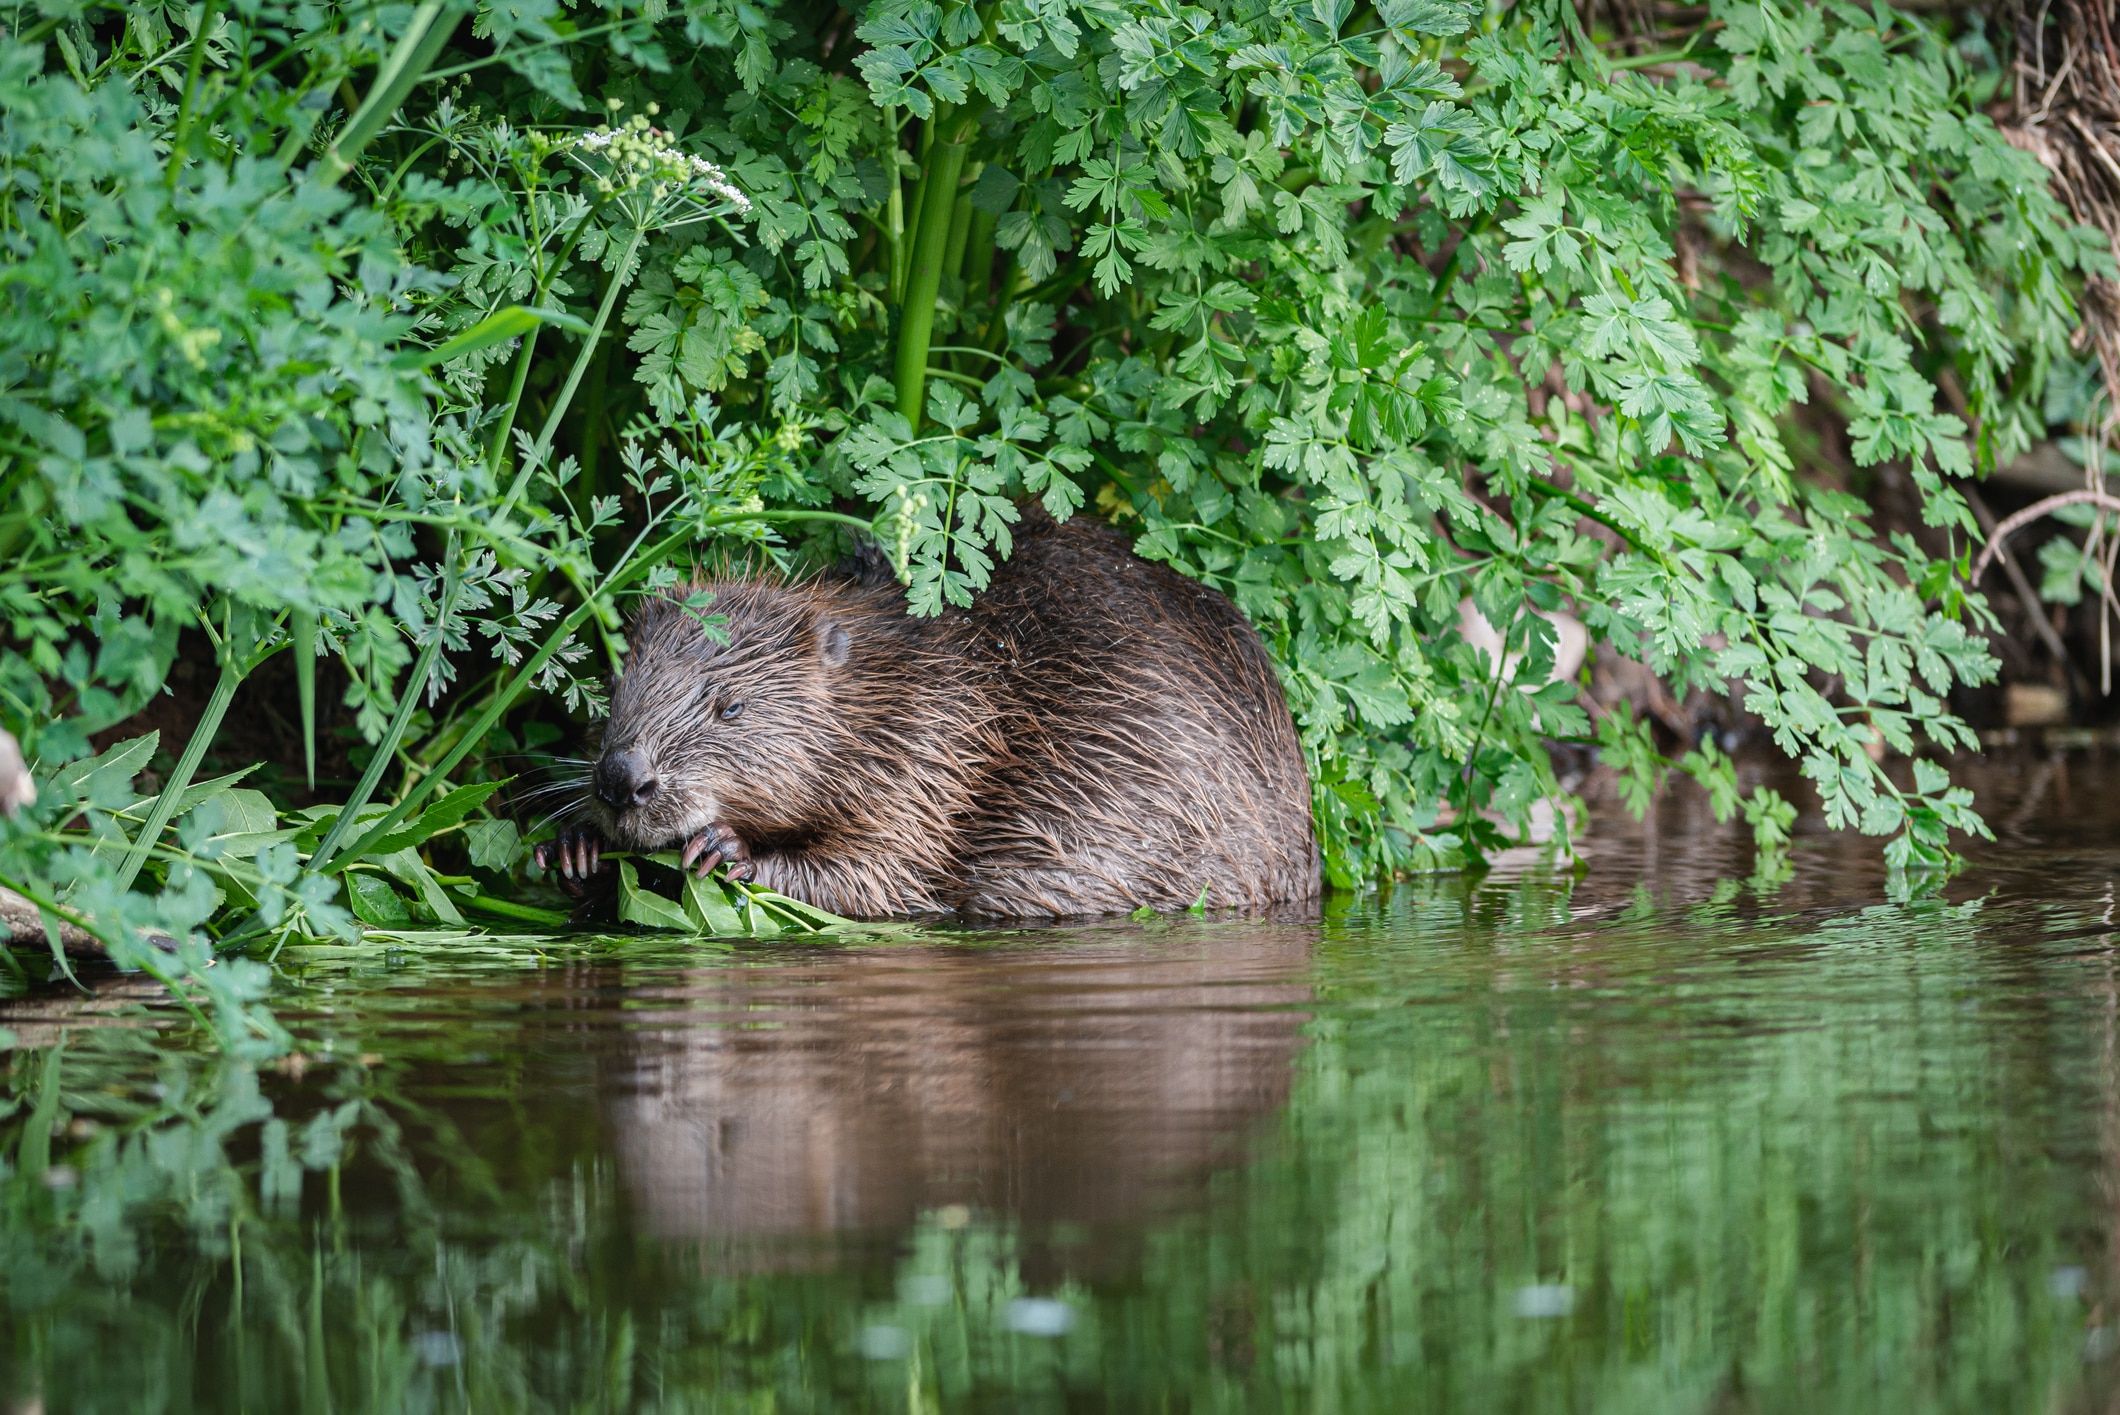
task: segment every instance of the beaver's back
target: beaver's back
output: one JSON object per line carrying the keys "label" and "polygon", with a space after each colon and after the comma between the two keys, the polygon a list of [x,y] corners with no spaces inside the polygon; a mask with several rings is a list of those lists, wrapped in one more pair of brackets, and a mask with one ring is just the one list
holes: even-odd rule
{"label": "beaver's back", "polygon": [[1285,698],[1257,632],[1221,593],[1138,557],[1119,534],[1084,520],[1057,525],[1034,509],[1013,553],[963,619],[972,652],[984,662],[1008,750],[988,768],[974,814],[961,830],[958,878],[944,886],[962,911],[983,916],[1071,915],[1187,906],[1204,894],[1211,908],[1314,898],[1320,886],[1307,773]]}

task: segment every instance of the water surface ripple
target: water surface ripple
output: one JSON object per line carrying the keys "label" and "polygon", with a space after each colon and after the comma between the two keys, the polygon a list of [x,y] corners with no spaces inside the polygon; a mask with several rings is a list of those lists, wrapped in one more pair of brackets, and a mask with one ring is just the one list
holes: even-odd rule
{"label": "water surface ripple", "polygon": [[124,978],[0,1000],[16,1048],[0,1058],[0,1411],[2084,1411],[2120,1409],[2120,978],[2112,921],[2120,861],[2120,768],[2083,757],[1992,761],[1972,774],[1998,836],[1966,874],[1908,899],[1869,841],[1806,835],[1785,871],[1757,872],[1747,839],[1677,792],[1642,826],[1601,812],[1578,870],[1511,856],[1481,879],[1436,878],[1274,919],[1133,921],[997,932],[899,930],[845,943],[700,947],[653,940],[321,955],[298,966],[282,1008],[303,1052],[264,1072],[212,1057]]}

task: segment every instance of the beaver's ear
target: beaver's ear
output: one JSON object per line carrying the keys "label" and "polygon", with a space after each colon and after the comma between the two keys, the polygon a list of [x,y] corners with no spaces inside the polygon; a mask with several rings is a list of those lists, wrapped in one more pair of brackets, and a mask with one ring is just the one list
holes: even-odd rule
{"label": "beaver's ear", "polygon": [[850,640],[847,630],[837,622],[826,621],[819,626],[820,657],[826,666],[836,668],[845,665],[850,651]]}

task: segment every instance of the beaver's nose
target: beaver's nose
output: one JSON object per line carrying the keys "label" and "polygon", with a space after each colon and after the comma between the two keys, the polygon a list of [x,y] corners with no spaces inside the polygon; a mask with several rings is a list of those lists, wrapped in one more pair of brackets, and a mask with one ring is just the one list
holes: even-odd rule
{"label": "beaver's nose", "polygon": [[616,809],[642,805],[655,794],[660,782],[650,773],[646,762],[638,755],[628,750],[606,755],[599,760],[594,773],[594,786],[597,797],[607,806]]}

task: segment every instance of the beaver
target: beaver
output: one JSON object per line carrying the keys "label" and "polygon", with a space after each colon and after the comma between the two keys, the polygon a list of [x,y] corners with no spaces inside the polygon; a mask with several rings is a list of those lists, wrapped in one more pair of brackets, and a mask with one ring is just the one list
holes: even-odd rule
{"label": "beaver", "polygon": [[[975,918],[1058,918],[1194,905],[1241,908],[1315,898],[1321,885],[1304,758],[1283,692],[1258,633],[1222,593],[1137,556],[1124,537],[1104,526],[1028,509],[1013,550],[972,605],[926,619],[907,614],[902,589],[873,552],[834,572],[805,579],[722,576],[642,601],[589,780],[588,821],[565,829],[537,855],[578,896],[602,867],[605,844],[642,851],[680,846],[685,866],[727,872],[846,918],[955,914]],[[722,625],[702,624],[699,590]]]}

